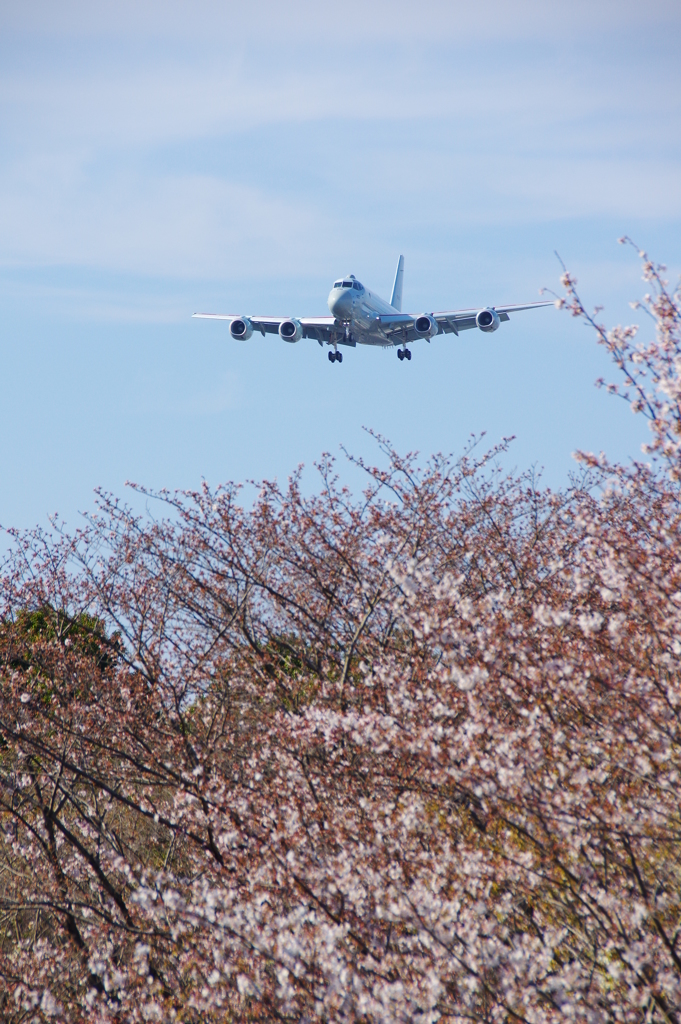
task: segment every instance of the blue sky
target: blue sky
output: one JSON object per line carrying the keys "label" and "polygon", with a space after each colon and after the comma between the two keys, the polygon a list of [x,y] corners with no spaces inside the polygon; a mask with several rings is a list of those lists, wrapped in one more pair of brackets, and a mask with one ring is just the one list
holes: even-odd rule
{"label": "blue sky", "polygon": [[615,244],[627,232],[677,275],[681,265],[680,78],[681,7],[675,2],[468,2],[224,3],[32,2],[0,5],[0,356],[2,363],[0,524],[26,528],[56,511],[74,527],[99,485],[123,496],[125,480],[189,489],[201,483],[279,477],[343,444],[355,453],[372,454],[363,426],[385,433],[401,451],[460,451],[470,433],[486,430],[489,442],[515,434],[511,464],[544,467],[545,480],[556,487],[566,480],[574,449],[604,450],[617,459],[637,455],[646,425],[592,385],[609,367],[584,328],[553,308],[520,315],[491,337],[475,332],[422,344],[409,364],[379,350],[348,351],[342,366],[332,365],[313,341],[288,346],[271,337],[233,344],[224,324],[189,319],[196,309],[294,315],[322,313],[333,277],[350,272],[386,296],[399,252],[406,256],[404,306],[415,311],[535,300],[542,286],[559,287],[555,249],[576,274],[588,303],[603,302],[609,324],[635,318],[627,303],[645,291],[634,256]]}

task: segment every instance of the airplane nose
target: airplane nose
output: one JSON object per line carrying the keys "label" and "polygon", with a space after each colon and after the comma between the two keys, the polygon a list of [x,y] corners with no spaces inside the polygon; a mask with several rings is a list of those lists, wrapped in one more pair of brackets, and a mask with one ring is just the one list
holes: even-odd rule
{"label": "airplane nose", "polygon": [[331,313],[338,319],[342,320],[350,317],[352,310],[352,293],[348,288],[341,291],[335,290],[330,294],[328,304]]}

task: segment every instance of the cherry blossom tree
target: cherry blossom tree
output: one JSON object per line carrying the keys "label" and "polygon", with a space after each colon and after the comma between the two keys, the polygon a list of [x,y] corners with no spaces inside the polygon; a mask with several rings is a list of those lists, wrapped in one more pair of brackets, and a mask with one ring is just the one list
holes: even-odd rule
{"label": "cherry blossom tree", "polygon": [[360,498],[341,486],[328,456],[319,463],[319,492],[307,497],[295,473],[284,490],[268,482],[248,509],[234,485],[179,494],[145,492],[159,515],[140,517],[107,493],[78,533],[18,534],[3,573],[0,688],[0,1015],[6,1021],[264,1021],[430,1022],[677,1021],[681,1020],[681,722],[681,622],[679,300],[644,253],[651,340],[638,345],[636,328],[605,329],[583,306],[567,271],[563,304],[592,327],[620,373],[618,392],[652,423],[649,462],[620,466],[582,452],[580,473],[559,494],[541,487],[531,474],[505,476],[500,467],[506,444],[483,455],[475,439],[460,459],[401,457],[377,437],[383,468],[357,461],[368,481]]}

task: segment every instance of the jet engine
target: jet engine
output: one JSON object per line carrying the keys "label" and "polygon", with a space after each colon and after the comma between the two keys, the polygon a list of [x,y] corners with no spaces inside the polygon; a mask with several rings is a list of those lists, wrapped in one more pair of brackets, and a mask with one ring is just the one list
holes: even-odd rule
{"label": "jet engine", "polygon": [[424,314],[417,317],[414,324],[416,333],[420,336],[430,339],[439,333],[439,326],[437,322],[431,315]]}
{"label": "jet engine", "polygon": [[253,333],[253,325],[247,317],[242,317],[232,320],[229,328],[232,338],[236,340],[248,340]]}
{"label": "jet engine", "polygon": [[301,324],[295,317],[282,322],[279,326],[278,332],[283,341],[290,343],[294,343],[299,341],[302,337],[303,329]]}
{"label": "jet engine", "polygon": [[500,319],[495,310],[488,308],[478,312],[476,316],[476,324],[481,331],[488,333],[495,331],[500,327]]}

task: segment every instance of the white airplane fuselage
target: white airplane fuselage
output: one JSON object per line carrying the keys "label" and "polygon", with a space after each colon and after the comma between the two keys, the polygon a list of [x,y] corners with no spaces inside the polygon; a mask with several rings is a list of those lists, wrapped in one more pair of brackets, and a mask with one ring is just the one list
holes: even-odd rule
{"label": "white airplane fuselage", "polygon": [[377,294],[365,287],[352,276],[334,283],[327,300],[328,308],[342,329],[358,344],[383,345],[392,345],[393,341],[388,341],[380,331],[381,317],[401,312]]}

